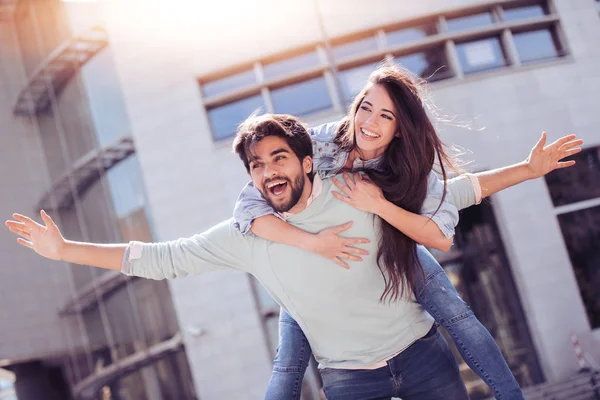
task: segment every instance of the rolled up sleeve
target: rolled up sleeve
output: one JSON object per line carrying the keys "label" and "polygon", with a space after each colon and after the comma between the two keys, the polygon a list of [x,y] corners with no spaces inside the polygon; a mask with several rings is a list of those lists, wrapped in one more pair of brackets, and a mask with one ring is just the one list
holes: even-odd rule
{"label": "rolled up sleeve", "polygon": [[438,226],[444,235],[449,238],[455,235],[455,227],[458,222],[458,210],[453,204],[448,201],[448,195],[442,202],[442,198],[444,193],[444,184],[433,171],[429,174],[428,181],[428,187],[427,196],[423,204],[421,211],[421,215],[431,218]]}
{"label": "rolled up sleeve", "polygon": [[172,241],[154,243],[130,242],[124,254],[121,271],[126,275],[158,280],[167,279],[174,279],[220,269],[234,269],[251,273],[252,247],[253,239],[244,236],[233,227],[233,220],[227,220],[200,234]]}

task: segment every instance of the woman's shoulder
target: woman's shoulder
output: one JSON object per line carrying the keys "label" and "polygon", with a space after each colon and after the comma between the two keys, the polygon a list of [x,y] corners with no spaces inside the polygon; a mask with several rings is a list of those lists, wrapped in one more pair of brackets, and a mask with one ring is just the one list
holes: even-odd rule
{"label": "woman's shoulder", "polygon": [[330,143],[334,141],[336,133],[340,125],[341,121],[334,121],[336,122],[325,123],[309,129],[309,133],[313,141],[313,142],[317,142]]}

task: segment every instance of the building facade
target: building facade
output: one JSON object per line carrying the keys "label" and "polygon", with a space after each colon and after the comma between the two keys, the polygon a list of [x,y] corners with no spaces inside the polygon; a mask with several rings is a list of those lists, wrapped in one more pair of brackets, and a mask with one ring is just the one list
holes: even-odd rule
{"label": "building facade", "polygon": [[[65,5],[54,1],[17,1],[9,17],[2,22],[4,71],[3,120],[10,129],[5,148],[14,148],[3,161],[9,167],[24,158],[26,164],[5,179],[18,195],[2,201],[2,210],[30,212],[43,207],[54,211],[67,237],[92,241],[167,240],[197,233],[230,216],[238,193],[248,179],[241,164],[231,152],[231,140],[238,123],[256,110],[297,115],[310,125],[339,120],[373,69],[382,62],[397,63],[428,81],[440,120],[439,131],[444,142],[469,150],[461,156],[471,171],[483,171],[523,160],[544,129],[552,140],[573,131],[586,142],[575,166],[500,192],[482,205],[463,211],[452,251],[436,255],[463,296],[495,338],[522,386],[565,380],[579,369],[570,336],[575,332],[592,364],[600,358],[600,263],[595,251],[600,237],[600,121],[595,94],[600,87],[600,1],[587,0],[455,0],[343,2],[339,0],[228,2],[207,5],[179,1],[137,0]],[[1,246],[8,256],[3,282],[12,281],[5,318],[19,321],[0,343],[0,355],[18,376],[36,376],[36,368],[58,368],[67,386],[78,395],[106,387],[110,393],[145,384],[146,393],[131,392],[136,399],[170,391],[161,384],[166,369],[186,395],[204,399],[261,398],[268,381],[277,340],[277,306],[251,277],[233,272],[218,272],[167,283],[132,281],[78,267],[50,265],[21,250],[4,234]],[[117,364],[145,348],[164,349],[171,343],[171,370],[142,362],[131,376],[102,375],[103,365]],[[47,58],[60,58],[59,44],[75,39],[99,44],[83,52],[75,72],[64,71]],[[304,382],[304,399],[318,398],[319,376],[312,367]],[[486,388],[462,363],[461,368],[473,397],[486,396]],[[39,22],[49,4],[61,9],[66,21]],[[20,335],[25,328],[49,326],[47,335]],[[97,25],[101,41],[85,36]],[[24,305],[22,293],[33,293]]]}

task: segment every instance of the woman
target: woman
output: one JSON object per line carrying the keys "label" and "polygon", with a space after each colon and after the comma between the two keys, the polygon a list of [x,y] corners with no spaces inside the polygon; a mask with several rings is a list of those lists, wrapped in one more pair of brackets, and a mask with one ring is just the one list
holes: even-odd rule
{"label": "woman", "polygon": [[[439,264],[418,243],[444,251],[449,250],[458,216],[456,207],[446,201],[445,165],[453,167],[428,116],[417,86],[408,74],[396,67],[380,67],[370,76],[368,84],[356,97],[347,116],[341,123],[322,126],[313,131],[314,147],[313,171],[326,178],[342,171],[364,170],[366,178],[355,175],[356,182],[346,177],[349,188],[340,183],[335,183],[348,197],[335,194],[337,198],[365,211],[376,214],[382,218],[382,232],[378,255],[380,265],[392,266],[382,273],[386,279],[386,288],[380,300],[390,302],[411,291],[418,301],[450,334],[465,361],[490,387],[497,398],[522,399],[523,395],[494,340],[460,297]],[[241,194],[233,216],[242,232],[251,232],[266,239],[303,248],[329,258],[347,268],[346,260],[360,261],[361,250],[351,245],[360,243],[360,239],[345,239],[338,236],[348,225],[330,229],[314,235],[299,230],[279,219],[254,188],[248,185]],[[299,326],[283,309],[280,316],[280,341],[273,372],[266,395],[267,399],[299,399],[302,379],[310,357],[310,347]],[[470,176],[449,181],[450,198],[456,185],[475,184],[471,199],[453,199],[453,203],[462,209],[479,201],[477,178]],[[445,183],[440,182],[431,170],[437,160]],[[571,142],[564,150],[566,156],[577,151],[569,150],[580,142]]]}

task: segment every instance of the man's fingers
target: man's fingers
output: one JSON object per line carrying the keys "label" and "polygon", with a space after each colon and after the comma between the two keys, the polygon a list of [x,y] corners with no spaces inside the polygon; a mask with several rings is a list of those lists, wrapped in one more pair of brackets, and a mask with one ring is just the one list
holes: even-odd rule
{"label": "man's fingers", "polygon": [[348,269],[349,269],[349,265],[337,257],[334,257],[332,260],[336,262],[337,264],[343,268]]}
{"label": "man's fingers", "polygon": [[10,231],[14,233],[24,237],[24,238],[29,239],[31,238],[30,233],[25,230],[14,228],[9,228]]}
{"label": "man's fingers", "polygon": [[33,249],[33,245],[32,242],[26,240],[22,238],[18,238],[17,241],[20,244],[31,249]]}
{"label": "man's fingers", "polygon": [[10,229],[14,228],[23,230],[27,229],[26,224],[22,223],[23,222],[11,221],[10,220],[5,222],[5,225]]}
{"label": "man's fingers", "polygon": [[[337,187],[346,194],[349,195],[351,194],[351,190],[345,185],[338,181],[334,176],[333,181],[334,183],[336,187]],[[335,190],[334,192],[333,191],[334,195],[336,194]]]}

